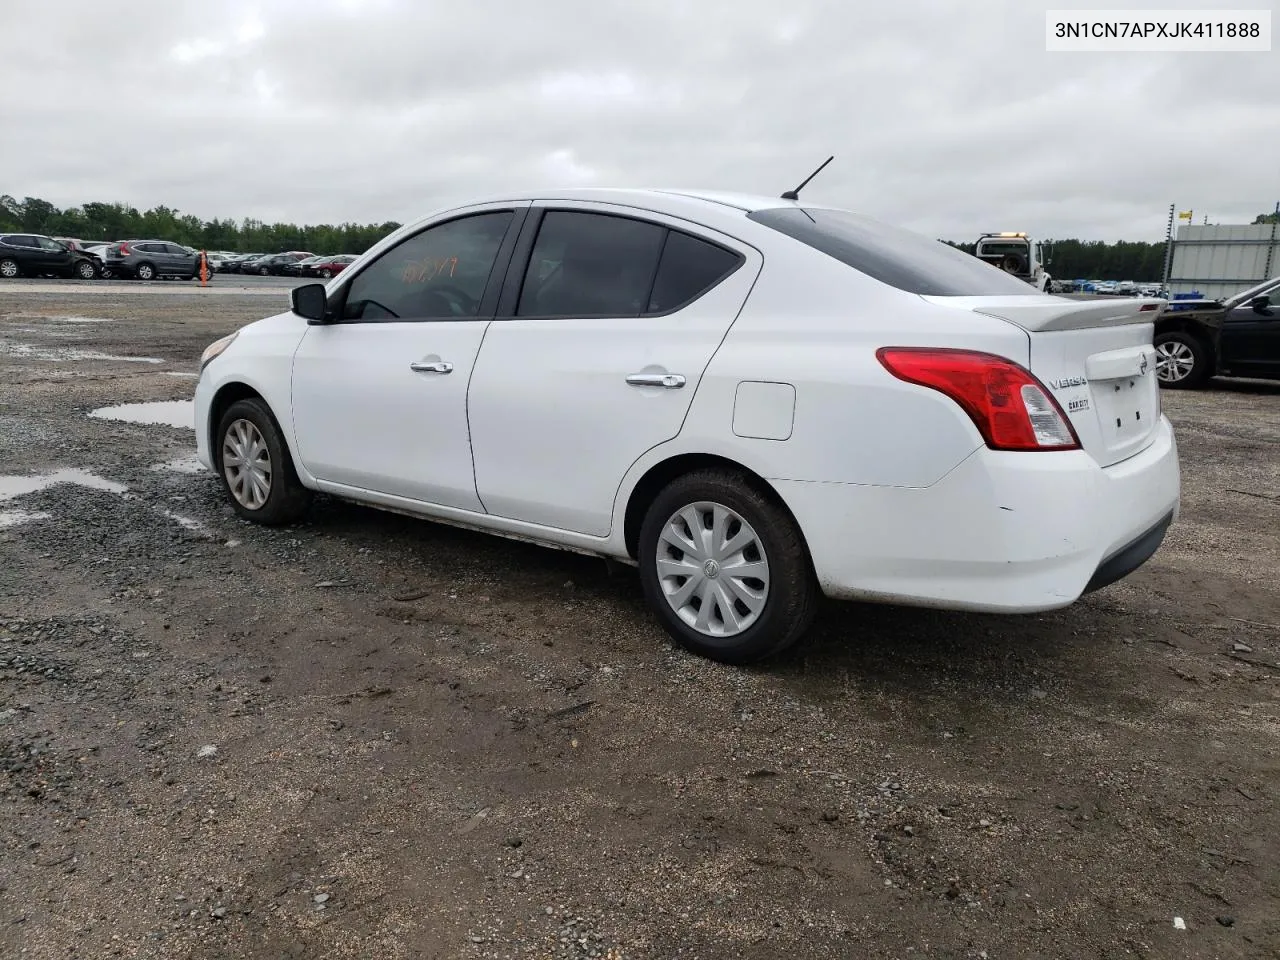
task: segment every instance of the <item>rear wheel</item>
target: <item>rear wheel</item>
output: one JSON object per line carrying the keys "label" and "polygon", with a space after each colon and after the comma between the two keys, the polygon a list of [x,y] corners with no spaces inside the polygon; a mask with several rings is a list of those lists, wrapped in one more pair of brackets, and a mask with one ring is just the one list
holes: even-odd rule
{"label": "rear wheel", "polygon": [[20,268],[17,262],[10,258],[4,258],[0,260],[0,277],[7,279],[12,279],[17,278],[20,274]]}
{"label": "rear wheel", "polygon": [[1188,389],[1201,386],[1211,374],[1212,361],[1211,350],[1201,339],[1186,331],[1177,330],[1158,334],[1154,340],[1157,357],[1156,372],[1160,386],[1175,389]]}
{"label": "rear wheel", "polygon": [[156,271],[153,265],[146,263],[141,263],[136,266],[135,271],[135,275],[138,280],[145,281],[150,281],[156,279]]}
{"label": "rear wheel", "polygon": [[639,571],[647,601],[669,634],[689,651],[726,663],[745,664],[773,656],[794,644],[808,628],[816,611],[818,592],[806,547],[795,521],[785,509],[743,474],[725,470],[704,470],[679,477],[660,493],[647,512],[639,537]]}
{"label": "rear wheel", "polygon": [[222,416],[217,430],[216,449],[219,476],[234,510],[243,518],[266,525],[283,525],[297,520],[304,514],[311,500],[311,493],[298,479],[289,451],[274,417],[264,401],[251,398],[234,402]]}

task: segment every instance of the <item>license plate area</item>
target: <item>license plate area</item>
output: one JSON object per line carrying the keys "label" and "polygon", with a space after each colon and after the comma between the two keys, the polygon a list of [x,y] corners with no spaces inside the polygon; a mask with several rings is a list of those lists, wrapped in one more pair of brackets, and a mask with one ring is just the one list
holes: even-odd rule
{"label": "license plate area", "polygon": [[1156,378],[1149,372],[1126,377],[1091,382],[1091,389],[1104,445],[1113,454],[1138,446],[1152,431],[1158,418],[1158,403]]}

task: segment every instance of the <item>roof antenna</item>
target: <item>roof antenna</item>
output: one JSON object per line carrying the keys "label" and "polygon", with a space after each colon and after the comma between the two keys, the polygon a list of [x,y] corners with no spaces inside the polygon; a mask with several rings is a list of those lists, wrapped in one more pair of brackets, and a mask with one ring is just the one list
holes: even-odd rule
{"label": "roof antenna", "polygon": [[835,157],[830,155],[827,160],[820,165],[816,170],[797,187],[793,190],[785,192],[781,195],[782,199],[793,201],[798,201],[800,191],[822,171]]}

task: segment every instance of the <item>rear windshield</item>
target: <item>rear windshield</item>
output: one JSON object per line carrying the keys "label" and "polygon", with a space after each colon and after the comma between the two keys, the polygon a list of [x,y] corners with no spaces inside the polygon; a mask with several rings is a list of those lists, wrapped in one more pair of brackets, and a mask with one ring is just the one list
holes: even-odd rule
{"label": "rear windshield", "polygon": [[750,218],[814,248],[877,280],[909,293],[934,296],[1013,296],[1035,294],[1034,288],[1013,276],[945,243],[843,211],[824,209],[782,207],[755,211],[749,214]]}

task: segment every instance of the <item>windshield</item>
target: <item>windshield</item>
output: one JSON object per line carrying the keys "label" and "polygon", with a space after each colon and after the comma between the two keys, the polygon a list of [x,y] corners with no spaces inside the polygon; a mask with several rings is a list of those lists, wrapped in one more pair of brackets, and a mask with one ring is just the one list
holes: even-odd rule
{"label": "windshield", "polygon": [[779,207],[750,213],[749,218],[808,245],[877,280],[904,291],[926,296],[1024,296],[1035,292],[1025,282],[960,250],[942,242],[845,211],[813,208]]}

